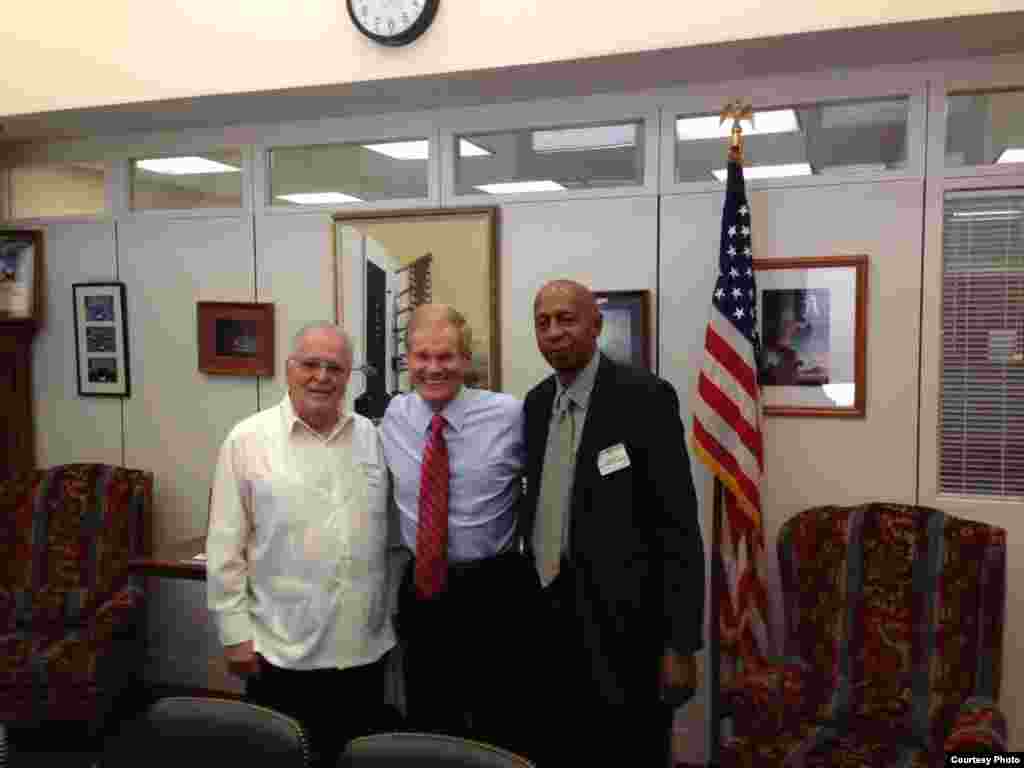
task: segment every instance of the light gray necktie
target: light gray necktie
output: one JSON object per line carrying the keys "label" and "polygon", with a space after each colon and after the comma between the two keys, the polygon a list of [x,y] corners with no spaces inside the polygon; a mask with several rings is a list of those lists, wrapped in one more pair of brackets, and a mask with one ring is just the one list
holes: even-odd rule
{"label": "light gray necktie", "polygon": [[550,584],[558,573],[560,558],[565,538],[569,504],[569,494],[572,482],[575,423],[574,405],[568,395],[563,393],[555,423],[547,442],[539,492],[538,518],[534,527],[533,544],[539,577],[543,586]]}

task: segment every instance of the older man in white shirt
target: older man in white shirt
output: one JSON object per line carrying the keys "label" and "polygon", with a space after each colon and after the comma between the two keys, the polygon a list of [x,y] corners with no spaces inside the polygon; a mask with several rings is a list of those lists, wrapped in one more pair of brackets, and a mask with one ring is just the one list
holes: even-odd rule
{"label": "older man in white shirt", "polygon": [[333,766],[339,751],[355,735],[390,727],[386,697],[386,656],[395,643],[390,617],[387,550],[387,480],[381,444],[372,422],[360,415],[343,412],[342,404],[352,368],[352,347],[347,335],[336,325],[321,324],[304,327],[296,336],[287,363],[288,393],[281,402],[240,422],[229,434],[220,451],[213,488],[208,539],[208,603],[216,622],[229,669],[246,680],[247,699],[292,715],[305,726],[320,764]]}

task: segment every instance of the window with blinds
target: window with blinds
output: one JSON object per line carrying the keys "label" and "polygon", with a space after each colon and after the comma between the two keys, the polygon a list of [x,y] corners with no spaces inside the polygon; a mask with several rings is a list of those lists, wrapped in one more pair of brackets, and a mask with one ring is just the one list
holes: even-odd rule
{"label": "window with blinds", "polygon": [[945,199],[943,241],[942,358],[939,433],[939,488],[942,493],[996,497],[1024,497],[1024,190],[997,193],[949,193]]}

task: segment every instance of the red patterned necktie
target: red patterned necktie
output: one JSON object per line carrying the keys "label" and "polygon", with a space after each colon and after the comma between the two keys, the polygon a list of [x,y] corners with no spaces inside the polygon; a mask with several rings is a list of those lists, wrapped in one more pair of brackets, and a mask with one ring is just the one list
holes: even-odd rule
{"label": "red patterned necktie", "polygon": [[447,573],[448,506],[449,492],[449,469],[447,445],[443,435],[445,420],[440,414],[435,414],[430,424],[430,431],[423,453],[419,499],[415,570],[415,582],[417,595],[422,598],[432,598],[443,590]]}

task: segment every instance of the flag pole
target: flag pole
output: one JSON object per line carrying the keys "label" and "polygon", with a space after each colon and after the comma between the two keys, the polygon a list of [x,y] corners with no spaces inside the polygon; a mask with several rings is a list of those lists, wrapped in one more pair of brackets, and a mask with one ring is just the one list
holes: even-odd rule
{"label": "flag pole", "polygon": [[718,766],[721,734],[722,707],[720,689],[720,592],[718,572],[722,564],[720,555],[723,496],[724,487],[717,475],[714,480],[713,493],[712,565],[711,570],[711,605],[709,625],[711,629],[711,637],[709,665],[710,669],[710,708],[711,712],[710,733],[711,748],[709,752],[709,766]]}
{"label": "flag pole", "polygon": [[[724,711],[721,696],[721,592],[719,570],[724,574],[724,564],[721,559],[722,531],[725,488],[717,474],[714,479],[713,500],[711,591],[711,609],[710,614],[711,642],[709,663],[710,669],[710,706],[711,710],[710,737],[711,744],[709,765],[716,768],[719,763],[722,719],[732,714]],[[720,115],[720,125],[730,118],[732,122],[728,158],[730,162],[743,163],[743,142],[741,120],[745,119],[753,122],[753,111],[751,105],[745,104],[738,98],[724,105]]]}

